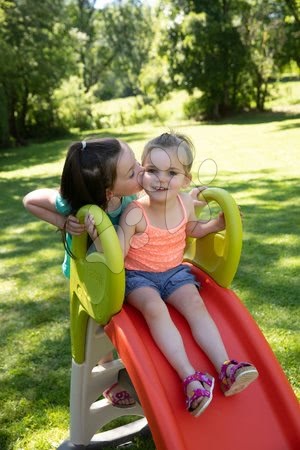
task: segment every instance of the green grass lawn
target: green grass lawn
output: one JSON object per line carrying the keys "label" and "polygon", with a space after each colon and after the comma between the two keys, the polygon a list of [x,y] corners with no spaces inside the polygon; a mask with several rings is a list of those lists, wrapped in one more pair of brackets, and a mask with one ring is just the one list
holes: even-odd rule
{"label": "green grass lawn", "polygon": [[[1,208],[1,253],[0,334],[1,352],[0,375],[1,379],[0,450],[53,450],[68,436],[69,412],[70,352],[68,286],[60,270],[63,254],[60,236],[51,226],[38,221],[27,213],[22,206],[22,197],[31,190],[40,187],[57,187],[66,151],[71,139],[60,140],[0,152]],[[197,150],[194,168],[194,182],[226,188],[233,195],[242,210],[244,231],[242,260],[232,287],[253,315],[280,362],[296,394],[300,399],[299,367],[299,327],[300,205],[299,172],[300,140],[300,115],[290,111],[283,113],[248,114],[215,124],[202,124],[185,121],[171,120],[165,125],[144,124],[121,130],[102,130],[93,134],[118,136],[128,142],[139,156],[146,140],[165,131],[171,127],[190,136],[194,142]],[[154,444],[137,441],[130,449],[152,449]]]}

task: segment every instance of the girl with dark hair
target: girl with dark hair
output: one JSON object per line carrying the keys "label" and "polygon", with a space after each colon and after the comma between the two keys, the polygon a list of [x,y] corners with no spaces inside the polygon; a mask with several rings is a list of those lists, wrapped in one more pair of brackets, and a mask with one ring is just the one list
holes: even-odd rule
{"label": "girl with dark hair", "polygon": [[[142,168],[135,158],[133,151],[125,142],[112,138],[103,138],[74,142],[69,148],[63,169],[59,191],[52,189],[39,189],[31,192],[24,197],[23,202],[26,209],[34,215],[67,233],[66,242],[66,248],[70,250],[71,235],[80,235],[85,229],[85,225],[79,223],[75,215],[80,208],[87,204],[96,204],[107,212],[113,224],[116,225],[123,210],[132,200],[136,198],[136,194],[142,190],[138,178]],[[66,253],[63,265],[63,272],[69,279],[70,273],[70,264],[69,255]]]}
{"label": "girl with dark hair", "polygon": [[[121,213],[130,202],[136,198],[136,194],[142,189],[139,183],[139,178],[142,168],[135,158],[133,151],[125,142],[112,138],[102,138],[76,142],[70,146],[67,154],[61,178],[60,190],[48,189],[39,189],[31,192],[24,197],[23,204],[28,211],[39,218],[55,226],[62,231],[66,250],[62,268],[65,276],[70,278],[70,253],[72,235],[80,235],[85,229],[85,224],[80,224],[75,215],[80,208],[87,204],[96,204],[107,212],[114,226],[118,223]],[[134,405],[135,401],[128,392],[116,383],[102,394],[114,405],[122,408]],[[110,354],[100,362],[103,363],[112,360],[113,356]]]}

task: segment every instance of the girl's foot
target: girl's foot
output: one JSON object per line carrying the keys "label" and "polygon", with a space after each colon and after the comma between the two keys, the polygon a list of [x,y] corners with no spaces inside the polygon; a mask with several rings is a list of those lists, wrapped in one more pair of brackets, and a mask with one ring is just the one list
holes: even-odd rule
{"label": "girl's foot", "polygon": [[239,363],[235,360],[230,360],[223,363],[219,377],[221,384],[221,388],[225,396],[230,396],[238,393],[242,391],[258,377],[258,372],[254,365],[250,363],[243,362]]}
{"label": "girl's foot", "polygon": [[195,417],[199,416],[208,406],[212,399],[212,395],[214,384],[214,378],[208,374],[204,374],[200,372],[195,372],[194,374],[187,377],[183,380],[183,384],[184,390],[186,397],[186,407],[189,412]]}
{"label": "girl's foot", "polygon": [[115,383],[109,388],[103,392],[103,396],[114,406],[120,408],[129,408],[135,406],[136,403],[134,398],[125,390],[117,383]]}

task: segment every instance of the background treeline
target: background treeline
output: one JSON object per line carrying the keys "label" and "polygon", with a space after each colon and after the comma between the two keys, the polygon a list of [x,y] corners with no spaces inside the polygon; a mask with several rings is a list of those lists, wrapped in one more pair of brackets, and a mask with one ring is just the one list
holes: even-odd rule
{"label": "background treeline", "polygon": [[[189,95],[183,109],[188,119],[218,119],[228,115],[254,108],[263,112],[272,85],[285,74],[298,76],[300,64],[300,0],[160,0],[152,7],[146,2],[136,0],[114,1],[101,10],[96,8],[96,1],[80,0],[0,0],[0,147],[24,144],[29,139],[56,136],[75,127],[81,129],[97,129],[109,126],[128,125],[150,119],[161,119],[157,104],[175,89],[185,90]],[[131,97],[132,109],[118,115],[119,124],[101,108],[101,101],[121,97]]]}

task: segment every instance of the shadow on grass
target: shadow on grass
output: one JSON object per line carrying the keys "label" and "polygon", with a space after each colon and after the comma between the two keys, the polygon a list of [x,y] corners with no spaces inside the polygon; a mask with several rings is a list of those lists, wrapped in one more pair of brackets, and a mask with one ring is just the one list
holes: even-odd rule
{"label": "shadow on grass", "polygon": [[45,164],[58,161],[59,159],[63,158],[67,150],[67,146],[70,141],[64,140],[58,140],[54,141],[37,144],[29,145],[25,147],[20,147],[3,150],[0,153],[0,170],[4,172],[14,171],[28,167],[32,167],[39,164]]}
{"label": "shadow on grass", "polygon": [[[269,305],[271,311],[273,307],[279,307],[287,311],[287,315],[282,317],[277,312],[273,317],[278,326],[288,331],[299,331],[299,325],[295,319],[299,305],[298,292],[299,294],[298,267],[295,261],[299,259],[300,247],[299,226],[296,218],[300,216],[299,183],[297,178],[272,179],[266,178],[262,179],[255,179],[255,188],[251,195],[251,201],[241,205],[243,216],[243,250],[240,264],[234,285],[248,292],[246,304],[250,311],[254,312],[263,305]],[[230,190],[232,194],[247,190],[247,183],[232,183]]]}
{"label": "shadow on grass", "polygon": [[296,122],[292,124],[281,125],[278,127],[280,132],[281,131],[292,129],[300,128],[300,121],[298,122]]}
{"label": "shadow on grass", "polygon": [[66,301],[66,309],[63,314],[55,307],[53,301],[48,305],[47,300],[40,303],[30,302],[22,304],[0,305],[1,315],[7,319],[1,325],[2,344],[1,381],[0,399],[2,407],[0,422],[0,446],[1,450],[11,450],[16,443],[32,433],[37,432],[44,428],[49,430],[49,417],[53,416],[54,426],[58,426],[55,415],[61,416],[61,411],[65,411],[65,424],[60,424],[60,428],[64,426],[67,434],[69,415],[70,372],[71,360],[68,313],[68,305]]}
{"label": "shadow on grass", "polygon": [[[238,177],[248,178],[247,181],[240,182],[235,182],[233,173],[226,173],[219,177],[229,183],[223,188],[228,189],[228,191],[233,195],[248,191],[250,197],[266,205],[275,201],[279,202],[295,200],[295,208],[299,207],[299,196],[300,192],[299,183],[299,178],[294,177],[286,178],[279,178],[277,174],[274,178],[274,169],[263,169],[265,170],[260,170],[248,172],[238,172]],[[252,193],[253,189],[258,191],[258,194]],[[278,209],[280,209],[282,205],[278,204]]]}
{"label": "shadow on grass", "polygon": [[139,132],[130,132],[122,131],[117,133],[107,130],[103,131],[99,130],[95,130],[95,132],[91,131],[87,134],[86,133],[70,135],[68,138],[32,144],[27,146],[1,150],[0,153],[0,171],[7,172],[42,164],[52,163],[64,158],[66,155],[70,144],[75,141],[91,138],[115,137],[125,141],[130,144],[133,140],[144,140],[148,139],[147,133]]}
{"label": "shadow on grass", "polygon": [[[23,197],[29,192],[40,187],[57,188],[60,182],[60,174],[56,176],[43,177],[42,179],[38,176],[27,177],[9,178],[0,177],[1,194],[0,199],[0,219],[2,227],[27,223],[34,220],[26,211],[22,204]],[[65,156],[68,147],[72,141],[70,139],[66,140],[55,141],[28,147],[13,149],[0,153],[0,170],[6,172],[36,165],[54,162]],[[147,134],[139,132],[123,132],[118,133],[118,138],[130,143],[134,140],[142,139],[146,140]],[[97,137],[115,137],[115,133],[97,131]],[[83,138],[78,136],[73,135],[74,140]],[[89,134],[93,137],[93,132]]]}
{"label": "shadow on grass", "polygon": [[58,188],[59,184],[59,177],[52,176],[41,179],[37,177],[12,179],[6,178],[0,178],[1,193],[0,200],[0,219],[2,227],[1,233],[5,227],[17,226],[35,220],[25,209],[22,202],[23,197],[29,192],[40,187]]}
{"label": "shadow on grass", "polygon": [[233,125],[247,125],[267,123],[274,122],[282,122],[290,120],[300,119],[300,113],[294,113],[282,111],[267,111],[259,113],[255,112],[251,112],[240,114],[226,118],[216,122],[211,123],[214,125],[232,124]]}
{"label": "shadow on grass", "polygon": [[[1,381],[1,398],[2,410],[0,441],[1,450],[9,450],[15,447],[17,440],[20,441],[29,434],[49,428],[49,416],[57,411],[65,410],[67,415],[69,403],[70,368],[70,343],[68,330],[66,329],[64,335],[60,335],[55,339],[42,339],[38,348],[25,353],[21,351],[18,356],[18,364],[6,372]],[[5,392],[5,397],[2,396]]]}
{"label": "shadow on grass", "polygon": [[205,125],[209,126],[236,125],[251,125],[268,123],[275,122],[282,123],[282,125],[278,127],[280,132],[281,131],[288,129],[296,128],[300,127],[300,123],[298,122],[291,124],[285,125],[284,123],[285,121],[296,120],[300,119],[300,113],[283,112],[266,111],[261,113],[253,112],[239,114],[228,117],[215,121],[193,121],[189,120],[188,123],[180,123],[179,127],[182,128]]}

